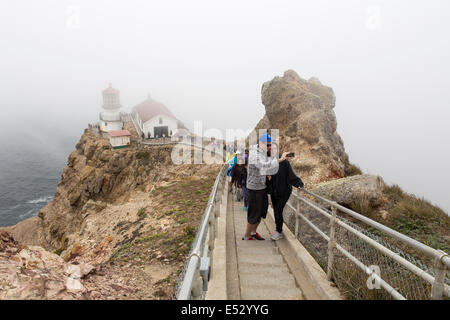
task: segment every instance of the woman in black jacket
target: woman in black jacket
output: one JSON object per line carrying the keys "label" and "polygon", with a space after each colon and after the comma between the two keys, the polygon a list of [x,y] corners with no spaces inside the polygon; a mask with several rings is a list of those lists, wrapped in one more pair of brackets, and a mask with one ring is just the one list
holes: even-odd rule
{"label": "woman in black jacket", "polygon": [[[303,188],[304,184],[300,178],[294,173],[288,160],[284,160],[279,163],[279,168],[277,174],[267,177],[268,192],[270,193],[274,212],[276,226],[276,230],[270,239],[275,240],[283,239],[282,229],[283,225],[283,210],[292,192],[292,186],[299,188]],[[270,153],[274,158],[278,153],[278,145],[272,141]]]}

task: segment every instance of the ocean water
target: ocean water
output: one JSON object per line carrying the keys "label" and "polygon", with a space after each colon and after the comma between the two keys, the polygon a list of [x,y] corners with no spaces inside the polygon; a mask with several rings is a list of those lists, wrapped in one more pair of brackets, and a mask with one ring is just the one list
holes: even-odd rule
{"label": "ocean water", "polygon": [[69,154],[74,150],[79,137],[75,135],[51,130],[33,130],[32,132],[14,136],[3,134],[0,142],[0,226],[9,226],[36,215],[53,197],[63,169],[66,165]]}

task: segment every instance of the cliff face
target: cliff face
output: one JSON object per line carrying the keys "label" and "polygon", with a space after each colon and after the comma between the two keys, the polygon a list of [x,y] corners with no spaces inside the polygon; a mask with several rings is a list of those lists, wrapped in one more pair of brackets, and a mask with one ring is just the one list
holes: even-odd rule
{"label": "cliff face", "polygon": [[108,203],[120,203],[128,192],[145,183],[158,181],[158,171],[153,169],[159,166],[168,166],[170,162],[170,148],[154,148],[149,154],[145,148],[138,148],[134,147],[117,150],[111,150],[108,139],[100,139],[88,130],[81,138],[76,146],[76,150],[70,154],[67,165],[64,169],[53,200],[39,212],[41,231],[39,244],[52,249],[59,248],[62,236],[79,231],[80,227],[83,222],[83,217],[90,208],[85,206],[88,201],[101,201],[100,208]]}
{"label": "cliff face", "polygon": [[3,233],[0,245],[0,266],[5,273],[0,276],[0,298],[47,299],[166,299],[171,298],[175,290],[176,280],[184,262],[220,165],[174,165],[171,160],[172,146],[142,146],[135,144],[128,148],[117,150],[112,150],[107,139],[101,138],[89,131],[85,131],[75,149],[69,156],[67,165],[64,169],[53,200],[39,212],[38,216],[21,222]]}
{"label": "cliff face", "polygon": [[276,77],[270,81],[264,83],[262,87],[262,102],[266,108],[266,113],[262,120],[257,124],[256,129],[279,129],[281,146],[280,151],[290,151],[296,153],[295,158],[289,159],[296,171],[306,182],[315,183],[335,178],[343,177],[345,165],[348,161],[348,157],[345,152],[343,142],[336,130],[337,126],[336,118],[333,109],[335,105],[335,97],[332,89],[321,84],[319,80],[312,78],[308,81],[301,78],[292,70],[287,70],[282,77]]}

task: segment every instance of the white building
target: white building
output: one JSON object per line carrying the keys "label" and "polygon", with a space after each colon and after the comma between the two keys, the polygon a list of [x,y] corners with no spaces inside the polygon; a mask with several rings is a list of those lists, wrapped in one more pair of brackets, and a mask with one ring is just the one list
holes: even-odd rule
{"label": "white building", "polygon": [[127,130],[121,130],[119,131],[110,131],[108,134],[110,139],[110,143],[113,149],[118,149],[123,148],[130,145],[130,139],[131,135],[129,131]]}
{"label": "white building", "polygon": [[153,100],[149,96],[147,100],[135,106],[132,110],[132,115],[141,129],[141,131],[145,134],[145,138],[152,138],[169,137],[176,133],[177,129],[182,125],[168,109],[165,105]]}
{"label": "white building", "polygon": [[120,94],[119,90],[112,88],[111,83],[110,83],[108,88],[102,91],[103,97],[103,109],[99,116],[100,120],[100,130],[104,132],[119,131],[123,129],[123,123],[121,119],[120,111],[121,107],[120,102]]}

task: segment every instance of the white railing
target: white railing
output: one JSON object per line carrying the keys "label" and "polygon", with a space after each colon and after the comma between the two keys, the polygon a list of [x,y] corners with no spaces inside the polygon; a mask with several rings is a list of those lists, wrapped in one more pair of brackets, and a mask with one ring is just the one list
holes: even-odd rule
{"label": "white railing", "polygon": [[204,212],[194,240],[192,246],[190,253],[186,261],[185,266],[181,274],[177,289],[176,298],[179,300],[191,300],[204,299],[208,286],[211,264],[210,260],[211,254],[214,249],[214,240],[216,236],[216,219],[220,212],[221,201],[223,193],[227,191],[224,184],[225,180],[227,165],[223,165],[215,180],[206,208]]}
{"label": "white railing", "polygon": [[[443,251],[434,249],[407,236],[336,203],[306,190],[301,189],[300,194],[294,191],[287,205],[294,214],[295,224],[292,228],[296,236],[317,260],[321,260],[321,265],[327,272],[328,280],[343,280],[336,282],[347,284],[352,280],[361,283],[345,288],[339,288],[346,290],[362,290],[366,288],[373,290],[368,284],[369,280],[379,285],[377,289],[384,289],[393,299],[441,299],[445,296],[450,297],[449,279],[445,276],[450,264],[450,256]],[[426,257],[433,262],[432,269],[423,260],[405,252],[385,239],[392,239],[407,247],[408,251],[413,251]],[[380,232],[385,237],[380,237],[361,227],[361,223]],[[355,277],[354,267],[355,265],[365,273],[366,277]],[[359,224],[351,222],[350,218],[356,220]],[[381,294],[373,294],[379,298],[383,298]],[[342,213],[349,215],[347,220]],[[310,199],[318,200],[322,205]]]}

